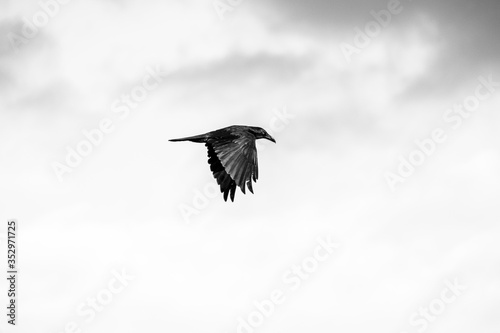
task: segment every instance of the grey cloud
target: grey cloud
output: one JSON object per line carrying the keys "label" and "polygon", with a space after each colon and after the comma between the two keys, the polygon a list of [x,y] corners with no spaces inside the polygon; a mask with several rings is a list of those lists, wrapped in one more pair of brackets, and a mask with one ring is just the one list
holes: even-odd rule
{"label": "grey cloud", "polygon": [[[492,0],[471,1],[467,0],[428,1],[424,0],[411,2],[400,0],[404,10],[394,19],[390,29],[401,31],[408,29],[419,29],[417,17],[423,15],[432,21],[436,27],[436,34],[431,37],[440,50],[430,67],[429,75],[419,79],[405,92],[409,94],[414,92],[418,94],[449,91],[453,89],[462,81],[473,79],[478,75],[496,70],[500,60],[500,45],[497,41],[497,34],[500,29],[500,2]],[[267,8],[257,7],[257,13],[262,14],[262,20],[272,22],[276,31],[284,30],[307,33],[312,36],[331,35],[335,32],[352,32],[355,26],[362,28],[366,22],[373,19],[370,15],[371,10],[377,11],[387,8],[387,0],[376,0],[332,1],[326,0],[304,1],[294,0],[275,0],[266,4]],[[264,16],[265,11],[269,12]]]}
{"label": "grey cloud", "polygon": [[243,81],[251,76],[260,75],[264,75],[271,79],[286,80],[293,79],[298,75],[312,63],[311,57],[300,57],[302,58],[283,56],[276,56],[265,54],[260,54],[253,56],[246,56],[238,54],[232,54],[224,59],[211,63],[185,69],[172,76],[175,80],[176,76],[180,80],[189,80],[197,78],[203,80],[228,80]]}
{"label": "grey cloud", "polygon": [[365,0],[343,1],[318,0],[312,1],[289,0],[276,0],[269,2],[268,9],[272,11],[275,16],[288,19],[294,22],[294,26],[299,26],[303,23],[317,25],[321,27],[328,26],[332,27],[339,26],[351,26],[356,20],[360,21],[368,14],[370,9],[384,8],[388,2],[384,0]]}

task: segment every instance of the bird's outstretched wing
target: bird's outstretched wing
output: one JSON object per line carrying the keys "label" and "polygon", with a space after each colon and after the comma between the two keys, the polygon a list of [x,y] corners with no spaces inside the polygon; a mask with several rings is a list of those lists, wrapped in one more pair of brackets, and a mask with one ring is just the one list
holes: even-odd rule
{"label": "bird's outstretched wing", "polygon": [[256,182],[258,178],[258,167],[257,152],[255,144],[255,140],[252,136],[239,133],[241,135],[229,135],[222,137],[214,137],[207,139],[206,145],[208,150],[209,163],[214,176],[220,186],[226,201],[229,193],[232,201],[234,201],[234,197],[236,186],[240,187],[244,194],[247,186],[253,194],[252,181]]}
{"label": "bird's outstretched wing", "polygon": [[211,170],[213,173],[214,177],[219,185],[220,185],[221,191],[224,195],[224,200],[227,201],[228,195],[231,191],[231,200],[234,201],[234,197],[236,186],[235,182],[229,175],[225,170],[217,156],[212,145],[206,143],[208,151],[209,162]]}

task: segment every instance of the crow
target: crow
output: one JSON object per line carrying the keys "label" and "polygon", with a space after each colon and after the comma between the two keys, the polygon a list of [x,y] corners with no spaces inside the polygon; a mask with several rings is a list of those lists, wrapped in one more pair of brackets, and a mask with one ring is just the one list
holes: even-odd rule
{"label": "crow", "polygon": [[234,203],[234,198],[236,186],[240,187],[241,191],[245,194],[246,185],[253,194],[252,181],[256,182],[258,178],[258,168],[257,151],[255,143],[256,139],[266,139],[276,143],[275,139],[263,129],[259,127],[255,127],[238,125],[234,125],[204,134],[182,138],[168,140],[172,142],[187,141],[198,143],[204,143],[208,150],[208,162],[214,177],[217,181],[224,196],[226,202],[230,192],[230,198]]}

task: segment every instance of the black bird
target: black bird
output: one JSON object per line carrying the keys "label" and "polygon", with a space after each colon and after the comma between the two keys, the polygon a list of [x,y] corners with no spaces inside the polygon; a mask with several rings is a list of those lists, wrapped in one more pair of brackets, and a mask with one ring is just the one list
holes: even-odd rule
{"label": "black bird", "polygon": [[204,143],[208,150],[208,162],[215,178],[220,186],[226,202],[230,191],[231,201],[234,201],[236,186],[240,187],[241,191],[245,194],[246,185],[253,194],[252,181],[256,182],[258,178],[258,168],[257,151],[255,143],[256,139],[266,139],[276,143],[275,139],[268,134],[264,129],[257,127],[234,125],[204,134],[182,138],[168,140],[173,142],[184,141],[189,141],[199,143]]}

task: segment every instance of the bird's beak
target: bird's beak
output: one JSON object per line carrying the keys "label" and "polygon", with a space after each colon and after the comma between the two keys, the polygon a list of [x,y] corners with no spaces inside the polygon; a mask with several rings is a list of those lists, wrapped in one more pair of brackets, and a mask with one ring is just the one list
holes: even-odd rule
{"label": "bird's beak", "polygon": [[276,143],[275,139],[271,136],[268,134],[267,134],[265,138],[268,140],[273,142]]}

